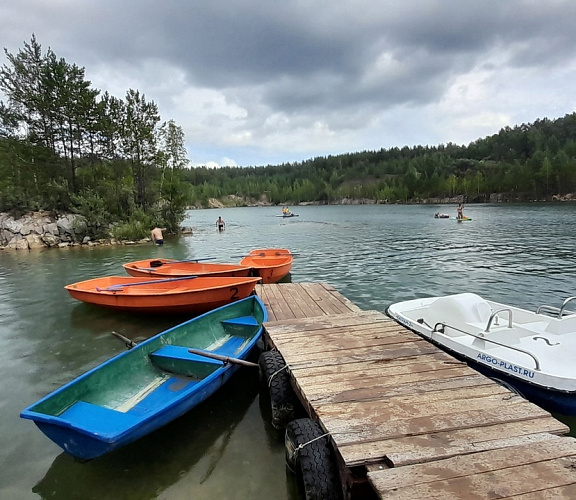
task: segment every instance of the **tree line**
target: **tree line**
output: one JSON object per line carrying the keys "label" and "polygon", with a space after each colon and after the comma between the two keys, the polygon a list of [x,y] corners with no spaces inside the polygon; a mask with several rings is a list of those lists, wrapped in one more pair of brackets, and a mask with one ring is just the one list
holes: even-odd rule
{"label": "tree line", "polygon": [[518,201],[549,200],[554,196],[576,192],[576,112],[555,120],[539,119],[533,123],[504,128],[498,133],[463,146],[450,143],[436,146],[420,146],[384,149],[313,158],[302,162],[262,167],[230,167],[217,169],[195,168],[186,171],[184,177],[194,188],[194,197],[204,204],[208,198],[219,198],[225,195],[236,194],[252,199],[264,197],[274,204],[307,202],[336,203],[343,199],[369,199],[381,202],[402,203],[461,196],[468,202],[487,202],[493,194],[504,194],[507,199]]}
{"label": "tree line", "polygon": [[212,168],[200,167],[189,168],[183,130],[172,121],[161,121],[157,105],[138,90],[129,89],[122,99],[93,88],[83,69],[60,58],[49,48],[45,53],[34,36],[14,55],[5,50],[7,61],[0,69],[0,87],[7,100],[0,103],[0,211],[23,212],[37,210],[80,213],[86,217],[92,234],[108,232],[112,224],[118,237],[139,237],[148,233],[150,225],[160,224],[176,232],[188,206],[208,206],[212,197],[231,205],[243,205],[262,200],[275,204],[310,202],[335,203],[347,198],[406,203],[461,196],[467,201],[488,201],[493,193],[503,193],[513,200],[547,200],[553,196],[576,192],[576,112],[554,120],[544,118],[531,123],[502,129],[498,133],[463,146],[450,143],[436,146],[408,146],[311,158],[305,161],[278,165]]}
{"label": "tree line", "polygon": [[0,104],[0,211],[49,210],[55,212],[76,212],[86,216],[93,234],[108,231],[110,224],[121,222],[125,231],[134,230],[140,234],[149,232],[148,225],[161,224],[171,230],[177,230],[186,206],[186,184],[181,179],[181,171],[188,165],[182,129],[172,121],[161,122],[157,105],[137,90],[129,89],[122,100],[93,88],[85,76],[85,70],[60,58],[49,48],[46,53],[33,35],[31,41],[14,55],[5,50],[7,61],[0,69],[0,88],[8,99]]}

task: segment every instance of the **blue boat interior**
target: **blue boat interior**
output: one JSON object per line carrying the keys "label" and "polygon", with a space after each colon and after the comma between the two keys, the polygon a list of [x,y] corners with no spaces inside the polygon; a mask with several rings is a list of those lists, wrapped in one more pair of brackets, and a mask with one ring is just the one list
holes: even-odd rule
{"label": "blue boat interior", "polygon": [[[133,427],[159,409],[164,408],[177,401],[184,392],[188,392],[226,364],[222,361],[198,354],[189,352],[189,347],[178,345],[165,345],[151,352],[147,356],[156,374],[140,391],[113,408],[84,400],[77,400],[57,417],[62,421],[68,422],[75,427],[85,429],[102,436],[116,436]],[[241,354],[260,328],[258,321],[252,315],[221,321],[227,335],[224,342],[208,352],[228,357],[237,357]]]}

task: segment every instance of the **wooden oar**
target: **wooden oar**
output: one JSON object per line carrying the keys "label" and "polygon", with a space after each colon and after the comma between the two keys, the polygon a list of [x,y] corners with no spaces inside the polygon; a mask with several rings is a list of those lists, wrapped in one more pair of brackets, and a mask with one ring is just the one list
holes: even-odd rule
{"label": "wooden oar", "polygon": [[225,363],[229,363],[258,368],[259,366],[258,364],[240,359],[226,356],[219,355],[214,353],[196,349],[192,348],[187,349],[190,353],[199,355],[214,359],[221,361]]}
{"label": "wooden oar", "polygon": [[134,341],[128,338],[117,332],[113,331],[111,333],[118,338],[123,341],[128,349],[131,349],[137,345],[138,344]]}
{"label": "wooden oar", "polygon": [[102,288],[96,287],[96,291],[112,291],[126,287],[131,286],[136,286],[152,284],[168,282],[183,280],[194,279],[198,276],[186,276],[184,277],[179,277],[154,280],[139,282],[120,284],[111,285],[106,288]]}
{"label": "wooden oar", "polygon": [[190,259],[176,260],[170,259],[166,259],[165,258],[166,262],[162,262],[161,260],[156,260],[150,261],[150,264],[152,268],[163,266],[161,265],[176,263],[197,262],[209,260],[214,260],[217,258],[215,257],[209,257],[211,258]]}
{"label": "wooden oar", "polygon": [[[231,256],[230,258],[236,258],[255,257],[267,257],[266,253],[262,252],[260,252],[262,253]],[[300,255],[300,254],[288,252],[289,253],[283,252],[275,252],[274,255],[269,255],[270,257],[277,256],[291,256]]]}
{"label": "wooden oar", "polygon": [[232,256],[229,258],[236,258],[255,257],[263,257],[267,254],[263,253],[258,253],[260,254],[254,254],[240,255]]}

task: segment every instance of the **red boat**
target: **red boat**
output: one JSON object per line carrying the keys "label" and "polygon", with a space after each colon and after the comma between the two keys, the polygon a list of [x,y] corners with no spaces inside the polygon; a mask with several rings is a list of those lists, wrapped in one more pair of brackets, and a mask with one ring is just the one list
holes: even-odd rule
{"label": "red boat", "polygon": [[250,275],[251,268],[237,264],[202,263],[197,261],[192,260],[152,259],[123,263],[124,268],[130,276],[143,277],[161,277],[166,278],[184,276],[216,276],[239,277],[245,277]]}
{"label": "red boat", "polygon": [[153,313],[183,313],[200,314],[247,297],[253,293],[256,285],[261,279],[257,277],[197,277],[193,276],[172,278],[145,278],[112,276],[92,279],[64,286],[73,298],[87,303],[128,312]]}
{"label": "red boat", "polygon": [[264,284],[277,282],[287,275],[291,271],[293,260],[293,256],[289,249],[274,248],[272,249],[257,249],[253,250],[240,261],[240,265],[247,266],[252,268],[252,275],[259,276]]}

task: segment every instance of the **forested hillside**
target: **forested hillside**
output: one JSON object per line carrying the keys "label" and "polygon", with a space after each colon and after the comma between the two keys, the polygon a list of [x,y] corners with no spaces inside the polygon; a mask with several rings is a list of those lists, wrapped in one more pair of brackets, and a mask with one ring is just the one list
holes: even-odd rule
{"label": "forested hillside", "polygon": [[576,192],[576,112],[556,120],[542,119],[535,122],[502,129],[498,134],[478,140],[464,147],[453,144],[385,149],[314,158],[300,163],[264,167],[207,169],[195,168],[186,171],[183,177],[193,185],[196,200],[205,205],[208,198],[217,198],[231,194],[257,199],[264,194],[271,203],[336,202],[344,198],[362,198],[392,202],[413,202],[425,199],[464,196],[467,201],[487,201],[492,193],[504,193],[506,198],[521,201],[550,199],[554,196]]}

